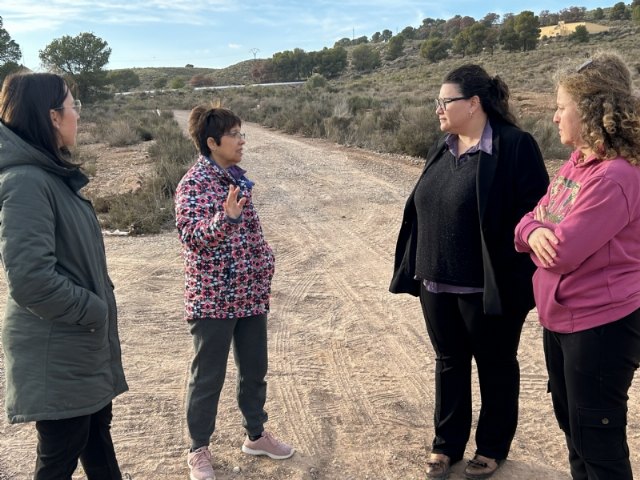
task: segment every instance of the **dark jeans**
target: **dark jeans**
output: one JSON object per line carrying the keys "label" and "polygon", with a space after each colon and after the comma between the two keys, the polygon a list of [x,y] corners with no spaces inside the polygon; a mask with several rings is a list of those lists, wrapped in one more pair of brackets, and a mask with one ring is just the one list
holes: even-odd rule
{"label": "dark jeans", "polygon": [[110,426],[112,418],[112,406],[110,402],[105,408],[93,414],[74,418],[58,420],[37,421],[35,425],[38,433],[37,458],[34,480],[70,480],[80,458],[88,480],[121,480],[122,476],[117,462],[110,432]]}
{"label": "dark jeans", "polygon": [[430,293],[423,286],[421,290],[421,302],[429,336],[436,354],[435,378],[436,382],[436,401],[434,417],[435,435],[432,446],[432,452],[447,454],[454,463],[462,458],[470,435],[472,421],[471,362],[475,358],[479,380],[481,399],[481,406],[476,433],[476,453],[494,459],[501,460],[507,457],[517,427],[520,372],[517,357],[517,352],[521,331],[527,312],[511,316],[488,316],[483,313],[482,293],[464,294]]}
{"label": "dark jeans", "polygon": [[263,408],[266,400],[266,383],[265,378],[268,366],[267,343],[267,315],[259,315],[235,319],[200,319],[189,322],[194,345],[194,356],[191,367],[191,376],[187,393],[187,422],[193,450],[209,444],[210,438],[214,431],[219,399],[225,379],[228,355],[232,341],[237,374],[236,394],[239,407],[243,416],[243,425],[250,436],[260,435],[263,431],[263,425],[267,420],[267,415]]}
{"label": "dark jeans", "polygon": [[640,309],[630,315],[612,323],[576,333],[562,334],[544,330],[544,349],[549,378],[549,387],[557,420],[566,436],[572,477],[576,480],[629,480],[633,478],[626,435],[628,393],[634,374],[640,363]]}

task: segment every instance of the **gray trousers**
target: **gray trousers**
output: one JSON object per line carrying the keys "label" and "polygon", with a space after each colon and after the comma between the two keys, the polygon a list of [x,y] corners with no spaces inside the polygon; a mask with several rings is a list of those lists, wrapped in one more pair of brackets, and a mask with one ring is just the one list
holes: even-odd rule
{"label": "gray trousers", "polygon": [[254,316],[232,319],[199,319],[188,322],[194,343],[194,355],[191,367],[191,375],[187,391],[186,406],[187,423],[191,440],[191,446],[193,450],[210,444],[210,438],[214,431],[220,394],[225,380],[227,361],[232,341],[237,375],[236,395],[239,407],[243,416],[243,425],[250,437],[260,435],[263,431],[263,425],[267,420],[267,414],[263,409],[266,399],[266,375],[268,367],[267,340],[267,314]]}

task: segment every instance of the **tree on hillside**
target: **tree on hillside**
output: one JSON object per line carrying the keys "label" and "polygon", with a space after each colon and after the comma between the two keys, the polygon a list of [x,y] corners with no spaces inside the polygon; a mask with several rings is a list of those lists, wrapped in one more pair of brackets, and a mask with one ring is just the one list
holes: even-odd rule
{"label": "tree on hillside", "polygon": [[308,78],[312,73],[312,64],[308,55],[301,48],[296,48],[292,51],[277,52],[272,57],[273,67],[273,71],[277,81],[296,81]]}
{"label": "tree on hillside", "polygon": [[374,70],[376,68],[380,65],[380,55],[378,51],[371,46],[363,44],[364,45],[359,45],[354,48],[351,53],[351,62],[354,69],[361,72]]}
{"label": "tree on hillside", "polygon": [[85,32],[73,37],[67,35],[54,40],[39,52],[39,57],[44,66],[63,73],[69,83],[75,85],[79,97],[84,101],[91,101],[105,94],[104,88],[107,83],[107,73],[104,69],[110,58],[111,50],[106,42],[93,34]]}
{"label": "tree on hillside", "polygon": [[402,55],[404,47],[404,42],[405,40],[403,35],[396,35],[389,40],[386,53],[386,60],[394,60]]}
{"label": "tree on hillside", "polygon": [[108,83],[112,85],[116,91],[123,92],[129,91],[139,86],[141,82],[139,77],[132,69],[124,69],[122,70],[118,70],[110,71],[107,75]]}
{"label": "tree on hillside", "polygon": [[392,31],[388,29],[385,29],[382,31],[381,38],[383,42],[387,42],[391,39],[393,35]]}
{"label": "tree on hillside", "polygon": [[467,16],[463,17],[459,15],[455,15],[455,16],[448,20],[443,27],[443,33],[445,38],[453,38],[464,29],[470,26],[475,23],[475,19],[471,17]]}
{"label": "tree on hillside", "polygon": [[604,11],[602,8],[598,7],[593,12],[593,19],[596,20],[600,20],[604,19]]}
{"label": "tree on hillside", "polygon": [[382,37],[380,32],[375,32],[371,37],[371,42],[374,43],[379,43],[382,41]]}
{"label": "tree on hillside", "polygon": [[469,43],[468,33],[468,29],[464,29],[455,36],[452,41],[452,45],[451,49],[454,54],[460,55],[463,57],[466,55]]}
{"label": "tree on hillside", "polygon": [[609,15],[609,20],[622,20],[629,19],[630,15],[628,11],[624,2],[617,2],[611,9]]}
{"label": "tree on hillside", "polygon": [[407,25],[400,33],[401,36],[408,40],[410,40],[416,38],[417,31],[414,27],[408,26]]}
{"label": "tree on hillside", "polygon": [[512,52],[520,50],[520,39],[518,34],[515,30],[515,16],[512,14],[506,14],[499,34],[499,42],[505,50]]}
{"label": "tree on hillside", "polygon": [[451,42],[445,39],[435,36],[428,39],[421,45],[420,52],[422,57],[429,60],[432,64],[449,57],[448,51],[451,46]]}
{"label": "tree on hillside", "polygon": [[499,22],[500,17],[501,16],[495,13],[487,13],[479,22],[487,27],[491,27]]}
{"label": "tree on hillside", "polygon": [[347,55],[347,51],[342,47],[338,47],[340,46],[329,49],[325,47],[323,50],[316,52],[311,52],[313,65],[312,70],[326,78],[333,78],[339,76],[344,71],[348,64]]}
{"label": "tree on hillside", "polygon": [[572,6],[567,8],[560,10],[559,14],[560,20],[570,23],[575,22],[579,22],[584,20],[586,11],[586,7],[580,7]]}
{"label": "tree on hillside", "polygon": [[558,24],[560,18],[558,13],[552,13],[547,10],[542,10],[539,15],[539,20],[540,26],[550,26]]}
{"label": "tree on hillside", "polygon": [[493,55],[496,45],[498,45],[499,37],[499,29],[491,27],[487,29],[484,40],[484,48],[492,55]]}
{"label": "tree on hillside", "polygon": [[443,28],[446,23],[446,20],[440,19],[427,18],[422,20],[422,25],[417,29],[416,34],[416,39],[428,39],[435,35],[439,35],[441,36]]}
{"label": "tree on hillside", "polygon": [[632,18],[635,23],[640,24],[640,5],[637,5],[632,8]]}
{"label": "tree on hillside", "polygon": [[573,33],[569,36],[569,40],[580,43],[585,43],[589,41],[589,33],[585,25],[578,25]]}
{"label": "tree on hillside", "polygon": [[0,15],[0,86],[6,76],[14,72],[18,71],[21,67],[18,63],[22,55],[18,44],[12,39],[7,31],[3,27],[2,17]]}
{"label": "tree on hillside", "polygon": [[20,59],[22,55],[19,45],[12,39],[10,35],[4,27],[2,18],[0,15],[0,67],[9,62],[17,63]]}
{"label": "tree on hillside", "polygon": [[0,86],[3,83],[5,78],[9,75],[16,72],[20,71],[23,67],[17,63],[12,61],[8,61],[0,66]]}
{"label": "tree on hillside", "polygon": [[351,45],[351,41],[349,38],[345,37],[339,40],[334,43],[334,47],[340,46],[341,47],[346,47]]}
{"label": "tree on hillside", "polygon": [[533,50],[537,47],[540,31],[538,18],[530,11],[523,11],[515,17],[515,21],[514,28],[520,40],[521,51],[528,51]]}

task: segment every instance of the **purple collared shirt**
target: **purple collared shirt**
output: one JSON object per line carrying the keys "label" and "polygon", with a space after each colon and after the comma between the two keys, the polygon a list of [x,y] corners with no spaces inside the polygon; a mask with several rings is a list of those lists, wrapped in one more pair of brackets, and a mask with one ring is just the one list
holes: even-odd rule
{"label": "purple collared shirt", "polygon": [[[448,149],[453,155],[458,165],[462,164],[468,159],[470,155],[480,151],[490,155],[492,154],[492,129],[488,120],[484,128],[480,139],[478,143],[459,156],[457,151],[458,143],[458,135],[454,134],[448,134],[445,140]],[[460,294],[479,293],[483,292],[483,288],[458,286],[426,280],[422,280],[426,290],[432,293],[451,293]]]}

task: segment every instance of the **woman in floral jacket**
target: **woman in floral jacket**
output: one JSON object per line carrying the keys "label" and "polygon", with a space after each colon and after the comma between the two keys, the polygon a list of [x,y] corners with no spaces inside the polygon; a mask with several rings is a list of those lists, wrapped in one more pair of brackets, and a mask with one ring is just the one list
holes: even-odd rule
{"label": "woman in floral jacket", "polygon": [[176,223],[181,242],[185,268],[185,318],[189,324],[194,343],[194,354],[187,396],[187,421],[191,443],[188,461],[191,480],[210,480],[215,478],[208,445],[215,426],[218,401],[225,377],[228,353],[232,341],[234,346],[234,357],[238,373],[237,399],[247,434],[241,451],[255,455],[266,455],[275,459],[289,458],[295,450],[263,430],[267,415],[263,408],[266,398],[267,348],[267,314],[269,309],[270,285],[274,270],[274,256],[264,237],[259,219],[252,200],[252,184],[238,164],[242,159],[245,136],[240,130],[242,120],[228,109],[200,106],[193,109],[189,119],[189,132],[200,153],[196,162],[184,176],[176,190]]}

